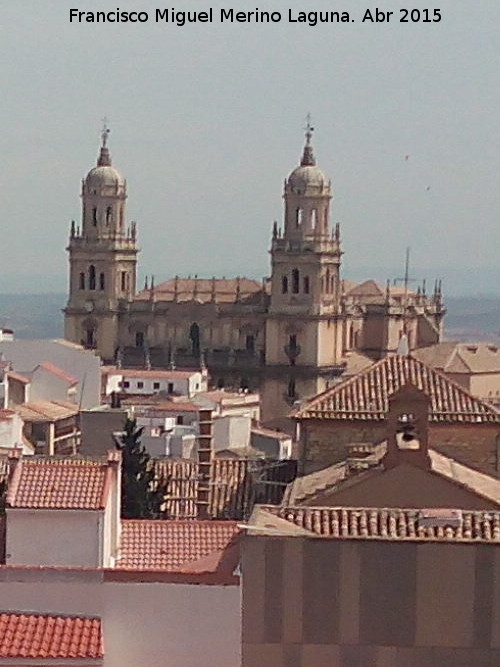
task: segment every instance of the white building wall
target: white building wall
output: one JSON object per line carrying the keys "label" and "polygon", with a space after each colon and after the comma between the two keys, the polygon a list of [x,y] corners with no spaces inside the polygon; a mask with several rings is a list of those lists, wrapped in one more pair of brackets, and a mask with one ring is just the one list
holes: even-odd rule
{"label": "white building wall", "polygon": [[9,609],[68,614],[94,615],[102,618],[104,634],[104,667],[132,667],[157,665],[163,667],[240,667],[241,661],[240,651],[241,633],[239,586],[211,586],[164,583],[133,583],[99,582],[100,573],[90,573],[80,576],[70,573],[59,575],[59,580],[54,580],[54,575],[49,575],[44,583],[44,573],[22,573],[8,572],[9,581],[0,581],[0,599],[7,602]]}
{"label": "white building wall", "polygon": [[[37,368],[31,376],[30,391],[30,401],[70,401],[69,390],[69,385],[65,380],[42,368]],[[77,388],[75,386],[75,396]]]}
{"label": "white building wall", "polygon": [[7,508],[7,519],[6,562],[9,565],[35,565],[78,567],[98,567],[102,562],[100,531],[103,523],[103,512],[97,511],[69,510],[43,510],[13,509]]}
{"label": "white building wall", "polygon": [[0,340],[0,353],[4,353],[4,360],[12,362],[14,370],[20,372],[32,371],[39,363],[50,362],[78,380],[77,393],[74,401],[86,409],[100,405],[100,383],[101,379],[100,358],[91,351],[85,350],[79,346],[66,341],[50,340],[21,340],[5,341]]}

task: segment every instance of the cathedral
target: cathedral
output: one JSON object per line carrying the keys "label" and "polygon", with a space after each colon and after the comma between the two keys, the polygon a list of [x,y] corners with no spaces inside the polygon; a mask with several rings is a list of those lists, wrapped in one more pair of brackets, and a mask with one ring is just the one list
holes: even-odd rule
{"label": "cathedral", "polygon": [[105,362],[130,366],[178,368],[206,365],[214,386],[260,390],[264,422],[276,420],[290,412],[291,406],[328,388],[344,373],[350,357],[358,353],[375,360],[397,351],[403,336],[410,349],[440,342],[444,312],[439,283],[428,296],[424,286],[415,291],[399,285],[381,286],[371,279],[358,284],[341,279],[342,250],[339,225],[331,226],[332,183],[317,164],[312,147],[312,128],[308,126],[300,162],[285,180],[283,225],[274,224],[271,242],[271,277],[262,282],[242,277],[230,279],[176,277],[156,285],[152,282],[137,292],[137,231],[135,223],[126,223],[127,182],[112,164],[106,130],[103,134],[98,161],[82,181],[82,215],[79,227],[72,221],[68,246],[70,271],[68,301],[65,310],[65,335],[68,340],[96,350]]}

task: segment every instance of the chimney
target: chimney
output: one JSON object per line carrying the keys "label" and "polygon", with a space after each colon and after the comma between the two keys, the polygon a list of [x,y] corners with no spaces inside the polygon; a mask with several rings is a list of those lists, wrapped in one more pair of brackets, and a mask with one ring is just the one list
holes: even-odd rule
{"label": "chimney", "polygon": [[114,567],[118,557],[118,553],[121,529],[121,476],[122,452],[116,449],[107,451],[107,475],[104,493],[106,494],[105,502],[109,503],[110,507],[110,511],[107,518],[105,513],[105,524],[102,539],[109,541],[105,548],[103,544],[102,552],[104,561],[102,567]]}
{"label": "chimney", "polygon": [[210,484],[211,468],[213,456],[213,426],[212,411],[207,409],[201,409],[199,413],[198,459],[198,480],[196,500],[197,510],[197,517],[200,519],[209,519]]}
{"label": "chimney", "polygon": [[428,426],[430,406],[430,399],[427,394],[411,384],[406,384],[389,397],[389,410],[386,417],[387,431],[387,452],[383,460],[384,468],[391,468],[403,463],[408,463],[417,467],[429,470],[431,466],[428,451]]}

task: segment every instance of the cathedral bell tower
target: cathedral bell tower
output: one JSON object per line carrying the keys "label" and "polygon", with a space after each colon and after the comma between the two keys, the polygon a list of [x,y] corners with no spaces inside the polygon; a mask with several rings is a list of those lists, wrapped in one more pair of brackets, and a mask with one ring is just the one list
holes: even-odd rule
{"label": "cathedral bell tower", "polygon": [[135,295],[137,254],[136,233],[135,223],[126,226],[126,182],[120,173],[113,167],[107,143],[109,130],[104,126],[100,151],[96,166],[90,170],[82,183],[82,213],[81,228],[72,221],[68,248],[70,269],[69,284],[69,297],[65,312],[65,338],[95,350],[105,359],[113,359],[118,342],[119,315]]}
{"label": "cathedral bell tower", "polygon": [[[284,397],[288,407],[296,401],[313,395],[325,389],[328,379],[339,373],[338,366],[342,352],[342,327],[340,271],[341,259],[340,232],[338,224],[332,231],[330,220],[330,206],[332,198],[332,183],[317,165],[311,142],[313,130],[308,120],[305,135],[306,139],[299,165],[291,173],[284,183],[284,222],[281,228],[274,222],[270,254],[272,267],[270,307],[266,324],[266,365],[274,368],[276,380],[272,389],[269,381],[268,390],[275,395],[267,397],[274,403]],[[280,412],[287,411],[284,404]]]}

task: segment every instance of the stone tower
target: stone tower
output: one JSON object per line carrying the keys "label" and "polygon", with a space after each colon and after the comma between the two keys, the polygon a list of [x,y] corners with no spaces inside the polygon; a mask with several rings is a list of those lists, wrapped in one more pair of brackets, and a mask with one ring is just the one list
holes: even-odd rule
{"label": "stone tower", "polygon": [[292,171],[284,184],[284,222],[283,229],[274,224],[271,249],[271,297],[266,326],[266,366],[274,371],[265,382],[263,404],[273,404],[272,413],[283,412],[297,400],[326,389],[328,380],[338,375],[342,349],[342,327],[340,271],[341,259],[340,234],[338,225],[332,230],[330,222],[331,183],[316,163],[311,142],[313,128],[308,124],[306,131],[306,140],[299,166]]}
{"label": "stone tower", "polygon": [[102,134],[102,142],[96,166],[90,170],[82,183],[82,213],[81,228],[72,221],[68,248],[70,269],[69,284],[69,298],[65,311],[65,337],[69,340],[97,350],[106,360],[114,357],[119,338],[119,315],[133,298],[136,290],[136,269],[138,249],[136,243],[136,224],[126,225],[126,182],[122,176],[112,165],[110,153],[107,145],[109,130],[105,127]]}

